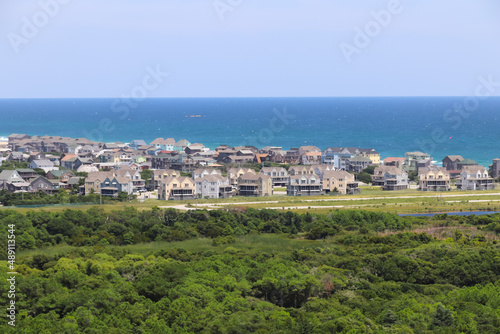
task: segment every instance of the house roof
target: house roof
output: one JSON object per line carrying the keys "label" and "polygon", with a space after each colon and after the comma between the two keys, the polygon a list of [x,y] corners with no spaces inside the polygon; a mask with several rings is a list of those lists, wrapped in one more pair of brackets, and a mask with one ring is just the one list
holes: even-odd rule
{"label": "house roof", "polygon": [[460,155],[447,155],[443,160],[443,161],[448,158],[448,159],[453,161],[457,160],[462,161],[465,159]]}
{"label": "house roof", "polygon": [[33,160],[32,163],[37,164],[35,165],[40,166],[52,167],[55,165],[49,160]]}
{"label": "house roof", "polygon": [[389,157],[385,159],[384,158],[384,163],[390,162],[394,162],[399,161],[401,162],[405,160],[405,158],[403,157]]}
{"label": "house roof", "polygon": [[479,172],[480,173],[487,173],[485,167],[477,165],[473,165],[475,166],[464,166],[462,169],[462,171],[464,171],[470,174],[475,174]]}
{"label": "house roof", "polygon": [[475,161],[471,159],[467,158],[462,161],[458,162],[458,164],[463,165],[475,165],[479,164]]}
{"label": "house roof", "polygon": [[328,178],[336,178],[345,177],[343,178],[349,177],[354,178],[354,176],[346,171],[334,170],[329,170],[331,171],[326,171],[323,176],[323,179]]}
{"label": "house roof", "polygon": [[307,146],[303,146],[299,147],[299,150],[305,151],[316,152],[321,152],[321,151],[318,147],[309,145]]}
{"label": "house roof", "polygon": [[72,159],[77,157],[77,155],[73,154],[68,154],[64,156],[65,157],[60,160],[62,161],[68,161]]}
{"label": "house roof", "polygon": [[65,174],[67,173],[71,173],[69,174],[74,175],[72,171],[68,170],[53,170],[51,171],[48,172],[49,175],[49,173],[55,177],[60,177]]}
{"label": "house roof", "polygon": [[70,177],[67,183],[69,185],[74,185],[79,183],[81,178],[83,177]]}
{"label": "house roof", "polygon": [[354,162],[371,162],[371,159],[364,157],[360,156],[356,156],[354,157],[349,159],[349,161]]}
{"label": "house roof", "polygon": [[[0,180],[7,180],[12,177],[12,174],[17,173],[15,174],[19,174],[14,170],[4,170],[0,172]],[[19,177],[19,179],[20,179],[22,180],[23,179]]]}
{"label": "house roof", "polygon": [[143,140],[133,140],[131,144],[136,146],[140,146],[147,145],[147,143]]}
{"label": "house roof", "polygon": [[364,153],[371,154],[378,154],[380,153],[375,150],[376,149],[370,148],[367,148],[363,149],[359,149],[359,151]]}
{"label": "house roof", "polygon": [[36,172],[32,169],[17,169],[16,171],[19,173],[34,173]]}

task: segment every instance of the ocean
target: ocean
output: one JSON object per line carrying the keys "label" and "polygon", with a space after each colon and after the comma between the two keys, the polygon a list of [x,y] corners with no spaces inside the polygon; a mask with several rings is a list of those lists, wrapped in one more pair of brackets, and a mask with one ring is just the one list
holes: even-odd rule
{"label": "ocean", "polygon": [[92,140],[111,142],[116,141],[129,142],[135,139],[142,139],[149,143],[157,137],[183,139],[204,144],[212,149],[221,144],[231,145],[280,146],[287,149],[304,145],[313,145],[323,149],[331,146],[373,148],[380,152],[382,157],[402,156],[409,151],[424,151],[440,162],[446,155],[459,154],[488,166],[494,158],[500,158],[500,97],[491,97],[483,100],[461,97],[377,97],[347,98],[185,98],[169,99],[151,98],[140,101],[117,99],[0,99],[0,137],[16,133],[78,137],[85,137]]}

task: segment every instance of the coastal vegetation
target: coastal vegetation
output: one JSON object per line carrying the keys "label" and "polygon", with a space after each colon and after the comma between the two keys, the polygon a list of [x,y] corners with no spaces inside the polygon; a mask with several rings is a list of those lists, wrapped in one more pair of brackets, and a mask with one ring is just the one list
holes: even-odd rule
{"label": "coastal vegetation", "polygon": [[[431,217],[400,217],[392,214],[354,210],[332,211],[326,214],[283,212],[272,210],[195,210],[186,212],[156,208],[141,211],[131,208],[109,212],[96,207],[85,210],[65,210],[61,212],[0,210],[1,229],[6,229],[9,224],[16,224],[18,250],[16,292],[18,315],[16,329],[2,323],[2,332],[41,333],[355,333],[497,333],[500,326],[500,215],[457,217],[444,214]],[[0,280],[3,290],[7,289],[7,274],[2,270]],[[6,306],[6,295],[2,293],[0,302]]]}

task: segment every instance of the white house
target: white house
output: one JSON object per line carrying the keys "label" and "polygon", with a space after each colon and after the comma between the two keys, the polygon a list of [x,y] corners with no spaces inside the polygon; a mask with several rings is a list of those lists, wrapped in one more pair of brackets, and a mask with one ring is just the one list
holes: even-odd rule
{"label": "white house", "polygon": [[34,160],[30,163],[29,167],[33,169],[38,168],[43,169],[46,173],[53,170],[58,170],[59,168],[54,165],[54,163],[49,160]]}

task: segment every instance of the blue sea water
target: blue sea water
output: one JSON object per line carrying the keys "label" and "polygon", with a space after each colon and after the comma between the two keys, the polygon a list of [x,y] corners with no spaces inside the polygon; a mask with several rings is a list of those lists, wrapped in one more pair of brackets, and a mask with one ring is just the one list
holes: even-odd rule
{"label": "blue sea water", "polygon": [[380,152],[383,158],[390,156],[404,156],[404,152],[417,150],[429,153],[439,162],[448,154],[459,154],[466,158],[471,158],[486,166],[495,158],[500,158],[500,97],[492,97],[481,101],[459,97],[366,97],[362,98],[207,98],[185,99],[146,99],[139,102],[113,99],[0,99],[0,136],[7,136],[12,133],[25,133],[31,135],[54,135],[86,138],[98,141],[116,141],[129,142],[135,139],[144,139],[147,143],[158,137],[181,139],[202,143],[211,148],[224,144],[232,145],[281,146],[286,149],[303,145],[315,145],[322,149],[331,146],[374,148]]}

